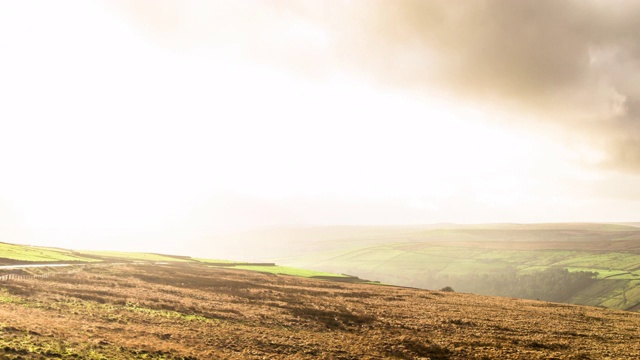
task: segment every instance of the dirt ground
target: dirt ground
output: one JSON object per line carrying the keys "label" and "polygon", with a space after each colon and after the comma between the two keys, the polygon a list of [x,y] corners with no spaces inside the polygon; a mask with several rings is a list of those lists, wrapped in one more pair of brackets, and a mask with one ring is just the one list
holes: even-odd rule
{"label": "dirt ground", "polygon": [[589,307],[375,285],[342,283],[185,264],[139,265],[85,266],[79,271],[59,270],[47,277],[0,282],[0,359],[132,359],[388,359],[640,359],[640,314]]}

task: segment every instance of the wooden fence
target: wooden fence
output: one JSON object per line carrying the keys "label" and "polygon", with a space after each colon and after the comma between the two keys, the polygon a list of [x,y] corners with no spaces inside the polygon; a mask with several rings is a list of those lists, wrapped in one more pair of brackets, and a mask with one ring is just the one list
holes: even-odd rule
{"label": "wooden fence", "polygon": [[46,278],[52,275],[63,274],[68,274],[80,271],[81,269],[78,265],[78,267],[74,266],[71,270],[67,271],[54,271],[42,274],[35,275],[23,274],[10,274],[0,275],[0,281],[19,280],[33,279],[42,278]]}

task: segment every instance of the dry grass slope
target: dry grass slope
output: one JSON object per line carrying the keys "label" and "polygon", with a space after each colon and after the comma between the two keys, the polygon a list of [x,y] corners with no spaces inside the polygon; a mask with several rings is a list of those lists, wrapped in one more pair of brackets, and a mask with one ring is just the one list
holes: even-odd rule
{"label": "dry grass slope", "polygon": [[13,359],[77,358],[90,359],[208,359],[217,358],[240,359],[280,358],[297,359],[417,359],[595,359],[640,357],[640,314],[579,306],[362,284],[350,284],[209,267],[203,265],[175,263],[164,265],[85,266],[82,271],[70,273],[64,269],[46,278],[17,280],[0,283],[0,358]]}

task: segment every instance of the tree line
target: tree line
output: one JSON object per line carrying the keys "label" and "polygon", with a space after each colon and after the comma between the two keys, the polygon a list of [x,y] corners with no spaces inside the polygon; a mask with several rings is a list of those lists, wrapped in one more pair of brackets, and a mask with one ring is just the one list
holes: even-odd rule
{"label": "tree line", "polygon": [[587,271],[570,272],[565,268],[558,268],[554,267],[541,271],[529,273],[520,273],[515,269],[510,269],[498,273],[488,274],[471,274],[462,276],[450,277],[448,281],[453,282],[452,286],[460,291],[497,296],[501,296],[534,299],[557,302],[565,302],[576,293],[596,282],[598,273]]}

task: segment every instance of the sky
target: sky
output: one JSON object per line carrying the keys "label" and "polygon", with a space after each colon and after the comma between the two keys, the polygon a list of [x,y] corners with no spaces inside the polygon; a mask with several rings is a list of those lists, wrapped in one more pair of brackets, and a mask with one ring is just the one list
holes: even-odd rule
{"label": "sky", "polygon": [[214,234],[273,225],[400,224],[518,222],[609,222],[640,221],[640,33],[640,3],[632,1],[416,1],[284,1],[24,1],[0,1],[0,241],[72,247],[189,252],[189,246]]}

